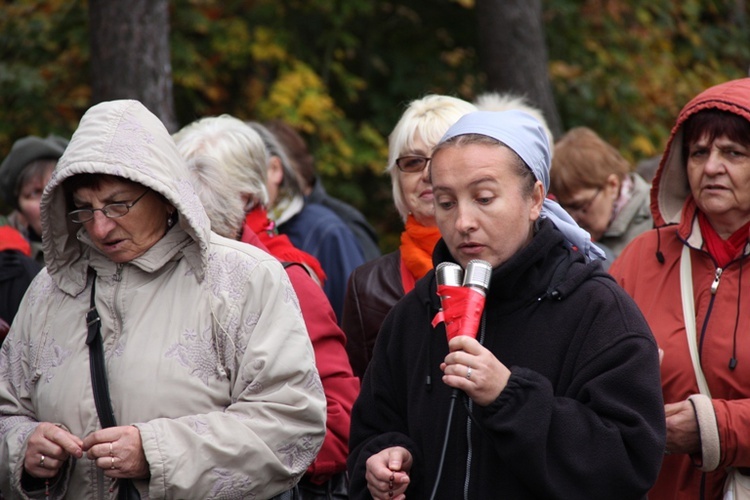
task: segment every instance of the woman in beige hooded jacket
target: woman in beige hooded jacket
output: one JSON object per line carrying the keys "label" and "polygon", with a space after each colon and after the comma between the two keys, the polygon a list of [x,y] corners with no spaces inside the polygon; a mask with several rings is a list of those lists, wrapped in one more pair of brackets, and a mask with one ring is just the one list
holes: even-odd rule
{"label": "woman in beige hooded jacket", "polygon": [[[9,498],[115,498],[122,479],[131,479],[143,498],[269,498],[293,486],[314,458],[325,435],[325,401],[296,296],[279,261],[258,249],[214,234],[174,142],[160,121],[137,101],[123,100],[96,104],[84,116],[42,197],[42,223],[46,267],[31,284],[0,353],[0,491]],[[100,316],[106,372],[116,426],[102,429],[92,390],[86,318],[95,282],[95,304]],[[143,248],[131,251],[145,225],[159,225],[158,236]]]}

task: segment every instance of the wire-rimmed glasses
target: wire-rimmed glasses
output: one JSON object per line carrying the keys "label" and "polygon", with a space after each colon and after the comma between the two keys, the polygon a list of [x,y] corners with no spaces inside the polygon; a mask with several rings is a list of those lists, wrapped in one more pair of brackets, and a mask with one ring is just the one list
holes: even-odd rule
{"label": "wire-rimmed glasses", "polygon": [[68,213],[68,217],[71,222],[80,224],[85,223],[93,219],[95,211],[100,211],[108,218],[117,218],[125,216],[133,206],[145,196],[150,190],[148,187],[143,193],[130,203],[112,203],[97,209],[89,208],[74,210]]}

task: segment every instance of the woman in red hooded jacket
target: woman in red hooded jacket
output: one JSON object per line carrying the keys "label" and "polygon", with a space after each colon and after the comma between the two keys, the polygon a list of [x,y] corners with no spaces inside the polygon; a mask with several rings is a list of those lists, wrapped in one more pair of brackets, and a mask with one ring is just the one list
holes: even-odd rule
{"label": "woman in red hooded jacket", "polygon": [[[637,237],[612,265],[610,272],[640,306],[663,353],[661,372],[667,427],[667,442],[663,465],[657,482],[649,496],[656,499],[714,499],[722,497],[725,480],[735,468],[745,475],[741,480],[750,484],[750,299],[750,170],[750,77],[728,82],[709,88],[690,101],[680,113],[655,176],[651,192],[651,209],[656,228]],[[700,389],[693,358],[704,376],[707,388]],[[695,333],[688,337],[687,330],[693,325]]]}

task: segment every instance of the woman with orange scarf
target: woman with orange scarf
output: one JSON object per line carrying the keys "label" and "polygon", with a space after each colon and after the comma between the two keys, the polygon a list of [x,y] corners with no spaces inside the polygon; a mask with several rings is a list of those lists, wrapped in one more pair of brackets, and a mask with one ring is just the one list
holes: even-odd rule
{"label": "woman with orange scarf", "polygon": [[386,315],[399,299],[414,288],[414,284],[432,268],[432,252],[440,236],[435,222],[432,190],[429,180],[428,164],[431,151],[446,131],[463,115],[476,110],[473,104],[453,97],[441,95],[428,95],[410,103],[389,137],[389,160],[387,170],[391,175],[394,203],[405,223],[399,249],[368,262],[355,269],[349,277],[342,318],[342,328],[347,336],[347,350],[354,374],[362,378],[371,358],[377,334]]}

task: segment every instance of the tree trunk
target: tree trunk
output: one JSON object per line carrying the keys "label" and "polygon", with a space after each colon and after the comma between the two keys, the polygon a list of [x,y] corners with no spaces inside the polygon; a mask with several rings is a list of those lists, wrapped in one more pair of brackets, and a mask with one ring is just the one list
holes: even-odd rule
{"label": "tree trunk", "polygon": [[93,104],[110,100],[127,98],[139,100],[162,121],[171,133],[177,130],[174,108],[169,39],[169,21],[168,0],[89,0],[92,100]]}
{"label": "tree trunk", "polygon": [[544,36],[541,0],[476,0],[476,10],[478,18],[478,30],[480,62],[488,78],[489,90],[500,92],[510,92],[523,95],[544,114],[548,126],[554,136],[558,137],[562,132],[559,115],[554,99],[548,72],[548,56]]}

